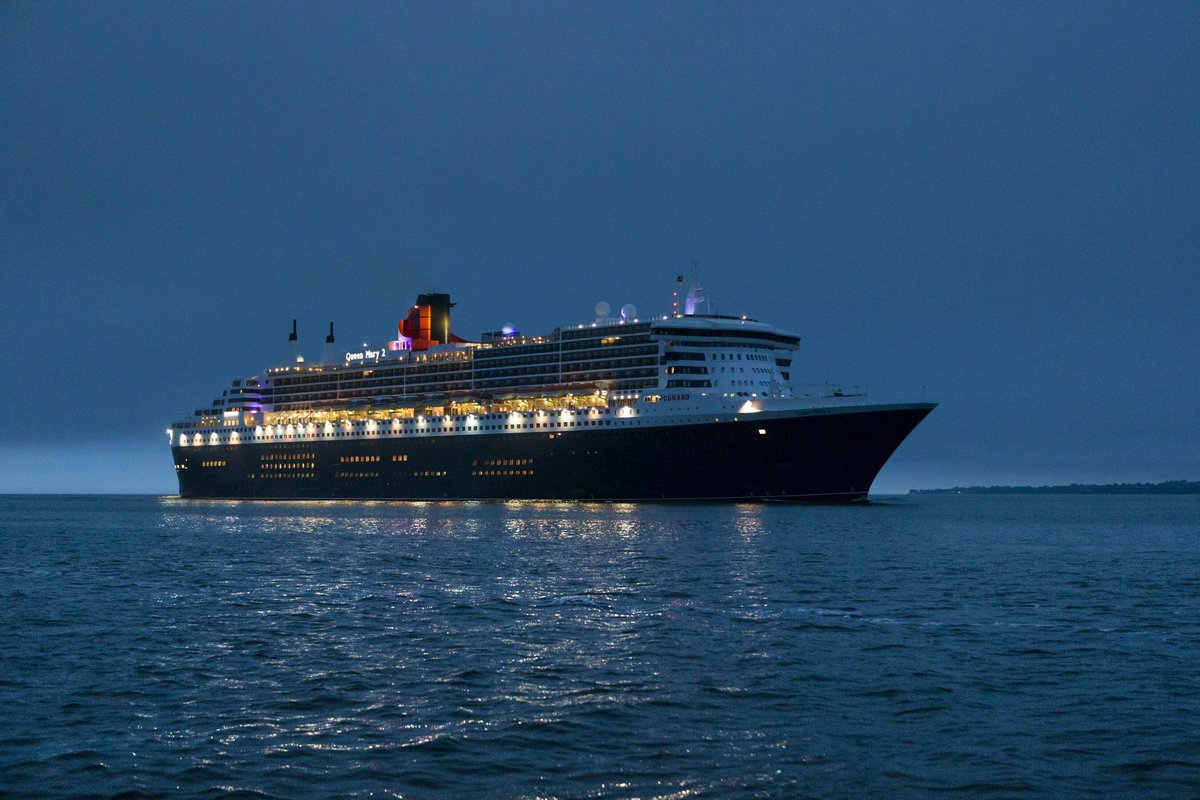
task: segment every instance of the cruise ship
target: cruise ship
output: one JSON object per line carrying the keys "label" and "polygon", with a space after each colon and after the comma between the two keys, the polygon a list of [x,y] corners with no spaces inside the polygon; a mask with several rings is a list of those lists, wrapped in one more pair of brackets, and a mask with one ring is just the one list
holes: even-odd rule
{"label": "cruise ship", "polygon": [[319,364],[297,354],[297,325],[293,320],[286,362],[255,376],[233,380],[220,397],[167,429],[181,498],[475,500],[488,499],[786,501],[852,502],[865,500],[878,471],[935,404],[873,404],[858,390],[827,387],[808,391],[792,380],[799,335],[746,317],[700,313],[706,306],[698,281],[681,298],[682,284],[670,314],[644,320],[630,304],[614,313],[606,303],[597,304],[595,320],[528,337],[509,326],[469,342],[451,332],[451,302],[448,294],[422,294],[382,345],[345,350],[336,346],[332,322]]}

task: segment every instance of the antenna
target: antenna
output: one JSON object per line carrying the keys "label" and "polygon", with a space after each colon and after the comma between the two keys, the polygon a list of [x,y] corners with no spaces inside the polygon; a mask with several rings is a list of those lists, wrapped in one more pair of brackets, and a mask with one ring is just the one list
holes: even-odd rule
{"label": "antenna", "polygon": [[699,274],[699,266],[700,262],[697,260],[692,260],[692,278],[685,302],[684,314],[689,316],[696,314],[702,304],[706,304],[711,314],[711,306],[709,306],[705,297]]}

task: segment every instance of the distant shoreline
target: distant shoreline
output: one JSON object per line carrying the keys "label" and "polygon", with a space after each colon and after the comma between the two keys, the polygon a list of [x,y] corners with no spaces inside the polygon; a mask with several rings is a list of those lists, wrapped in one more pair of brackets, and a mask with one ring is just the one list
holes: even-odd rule
{"label": "distant shoreline", "polygon": [[931,489],[911,489],[909,494],[1200,494],[1200,481],[1175,480],[1156,483],[1073,484],[1065,485],[1021,486],[977,486]]}

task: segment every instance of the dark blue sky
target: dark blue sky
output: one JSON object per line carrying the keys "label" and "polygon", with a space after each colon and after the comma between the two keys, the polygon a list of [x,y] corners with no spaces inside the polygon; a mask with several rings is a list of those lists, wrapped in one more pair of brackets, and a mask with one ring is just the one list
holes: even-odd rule
{"label": "dark blue sky", "polygon": [[227,386],[280,360],[292,317],[300,318],[302,350],[316,357],[329,319],[345,342],[386,339],[418,291],[451,292],[456,332],[471,339],[508,321],[534,334],[588,319],[597,300],[665,313],[675,277],[698,258],[708,291],[723,313],[745,313],[803,334],[798,379],[866,384],[877,399],[930,399],[942,403],[883,472],[876,490],[948,484],[1200,479],[1200,5],[1193,3],[374,4],[6,2],[0,5],[0,256],[4,302],[0,333],[7,410],[0,418],[0,491],[174,491],[164,428]]}

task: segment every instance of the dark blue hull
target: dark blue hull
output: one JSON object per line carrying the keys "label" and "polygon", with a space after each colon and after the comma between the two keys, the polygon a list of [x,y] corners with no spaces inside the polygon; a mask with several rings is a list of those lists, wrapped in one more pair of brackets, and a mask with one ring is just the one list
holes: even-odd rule
{"label": "dark blue hull", "polygon": [[544,433],[531,432],[474,436],[460,435],[182,447],[172,448],[182,498],[479,500],[502,499],[645,500],[649,499],[854,501],[864,499],[874,479],[893,452],[932,409],[934,404],[901,405],[817,410],[784,417],[749,416],[735,422]]}

